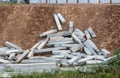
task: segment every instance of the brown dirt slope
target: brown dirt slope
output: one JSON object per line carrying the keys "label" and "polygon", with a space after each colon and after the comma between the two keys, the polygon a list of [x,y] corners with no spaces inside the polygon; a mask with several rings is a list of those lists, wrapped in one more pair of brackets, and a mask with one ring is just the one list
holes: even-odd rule
{"label": "brown dirt slope", "polygon": [[0,45],[3,45],[6,40],[10,41],[20,46],[25,49],[29,48],[33,45],[40,40],[39,35],[41,33],[44,31],[51,29],[56,28],[56,26],[53,18],[53,14],[58,12],[62,13],[66,20],[67,20],[67,24],[63,25],[63,27],[66,31],[68,28],[68,21],[72,20],[75,24],[75,27],[77,27],[84,31],[87,28],[91,26],[97,35],[97,37],[94,41],[100,49],[101,48],[105,48],[109,50],[110,51],[114,51],[115,49],[120,47],[120,5],[110,5],[106,4],[94,5],[90,4],[68,5],[60,5],[38,4],[34,5],[32,4],[30,5],[18,5],[4,6],[0,6]]}

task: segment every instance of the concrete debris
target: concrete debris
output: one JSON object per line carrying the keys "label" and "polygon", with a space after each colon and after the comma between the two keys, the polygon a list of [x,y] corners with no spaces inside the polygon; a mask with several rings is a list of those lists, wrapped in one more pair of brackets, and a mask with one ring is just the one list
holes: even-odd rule
{"label": "concrete debris", "polygon": [[85,30],[84,32],[86,36],[87,39],[90,39],[91,37],[88,31],[89,30]]}
{"label": "concrete debris", "polygon": [[45,46],[49,39],[49,37],[47,37],[46,40],[42,41],[40,44],[37,48],[39,50],[43,48]]}
{"label": "concrete debris", "polygon": [[83,42],[87,39],[85,39],[85,35],[82,31],[77,28],[75,28],[75,33],[82,42]]}
{"label": "concrete debris", "polygon": [[51,30],[44,32],[41,34],[40,33],[40,37],[43,37],[48,35],[49,34],[56,33],[57,32],[56,28],[55,30]]}
{"label": "concrete debris", "polygon": [[23,54],[22,54],[17,58],[16,63],[19,63],[28,55],[29,51],[29,50],[25,50],[27,51],[23,52]]}
{"label": "concrete debris", "polygon": [[68,49],[65,47],[56,47],[54,48],[48,48],[37,50],[35,50],[36,55],[37,54],[41,54],[51,52],[55,50]]}
{"label": "concrete debris", "polygon": [[54,13],[54,17],[58,30],[62,30],[62,27],[59,20],[58,16],[55,14]]}
{"label": "concrete debris", "polygon": [[73,52],[82,51],[83,50],[83,46],[79,45],[75,46],[74,46],[69,49]]}
{"label": "concrete debris", "polygon": [[69,32],[73,32],[74,21],[73,23],[73,21],[69,21]]}
{"label": "concrete debris", "polygon": [[57,15],[62,24],[64,24],[66,21],[62,15],[60,14],[62,13],[57,13]]}
{"label": "concrete debris", "polygon": [[89,55],[93,55],[92,54],[87,47],[84,47],[84,52]]}
{"label": "concrete debris", "polygon": [[63,55],[71,53],[71,51],[69,50],[55,50],[57,51],[53,51],[52,54],[55,55]]}
{"label": "concrete debris", "polygon": [[18,49],[22,51],[23,51],[20,47],[8,41],[6,41],[5,44],[7,47]]}
{"label": "concrete debris", "polygon": [[91,27],[87,29],[93,39],[94,37],[95,39],[96,35]]}
{"label": "concrete debris", "polygon": [[61,36],[66,37],[67,35],[67,37],[72,35],[72,33],[68,31],[60,31],[62,32],[58,32],[54,34],[51,34],[47,35],[48,37],[57,36]]}
{"label": "concrete debris", "polygon": [[89,60],[85,62],[87,63],[85,64],[89,64],[87,65],[92,64],[101,64],[103,62],[99,60]]}
{"label": "concrete debris", "polygon": [[4,64],[8,63],[9,65],[10,61],[2,59],[0,59],[0,64]]}
{"label": "concrete debris", "polygon": [[14,60],[16,54],[15,53],[11,53],[9,56],[8,60]]}
{"label": "concrete debris", "polygon": [[69,40],[71,41],[66,41],[54,42],[48,42],[47,46],[49,46],[57,44],[67,44],[74,43],[73,40]]}
{"label": "concrete debris", "polygon": [[[30,49],[26,50],[21,49],[20,47],[8,41],[5,42],[5,46],[4,47],[0,46],[0,63],[3,64],[8,64],[5,66],[9,66],[12,68],[17,69],[21,69],[25,70],[30,68],[29,67],[30,65],[31,69],[37,68],[36,69],[40,68],[39,70],[45,69],[49,67],[50,69],[51,67],[51,65],[54,69],[57,65],[62,66],[76,66],[91,65],[102,64],[102,65],[107,63],[107,64],[111,62],[113,60],[117,58],[117,56],[111,56],[112,54],[108,51],[105,49],[103,49],[99,50],[98,48],[92,40],[92,38],[94,38],[97,36],[91,27],[87,29],[83,32],[79,29],[78,28],[72,29],[74,28],[73,26],[74,22],[73,21],[69,21],[69,30],[67,31],[57,31],[57,29],[52,29],[41,34],[40,33],[40,37],[47,38],[45,39],[40,41],[34,45]],[[58,30],[62,30],[62,24],[66,23],[66,21],[64,17],[63,17],[61,13],[57,13],[59,14],[54,14],[54,17]],[[15,63],[22,63],[20,64],[13,64]]]}
{"label": "concrete debris", "polygon": [[70,64],[72,64],[80,59],[82,57],[75,57],[71,59],[67,62]]}
{"label": "concrete debris", "polygon": [[111,53],[105,49],[101,49],[101,51],[105,57],[110,57],[111,55]]}
{"label": "concrete debris", "polygon": [[23,51],[16,49],[8,49],[10,50],[6,50],[5,53],[7,55],[11,54],[12,53],[20,54],[24,52]]}
{"label": "concrete debris", "polygon": [[64,37],[62,36],[52,36],[51,38],[50,36],[50,41],[48,42],[52,41],[50,42],[54,41],[52,42],[56,41],[60,41],[64,39]]}

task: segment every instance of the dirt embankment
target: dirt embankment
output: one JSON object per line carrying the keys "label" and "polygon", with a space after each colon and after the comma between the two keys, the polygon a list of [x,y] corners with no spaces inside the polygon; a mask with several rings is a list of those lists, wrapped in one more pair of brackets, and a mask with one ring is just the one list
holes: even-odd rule
{"label": "dirt embankment", "polygon": [[120,47],[120,5],[93,5],[89,4],[73,5],[47,5],[49,4],[43,5],[38,4],[36,5],[20,5],[4,6],[0,6],[0,45],[3,45],[5,41],[10,41],[20,46],[25,49],[31,48],[32,46],[33,45],[41,39],[39,36],[39,34],[47,30],[51,29],[56,28],[56,26],[53,18],[53,14],[59,12],[64,16],[67,21],[67,23],[64,25],[63,26],[64,30],[68,30],[68,20],[69,22],[70,20],[74,21],[74,27],[77,27],[84,31],[87,28],[91,26],[97,35],[97,38],[94,39],[94,41],[100,49],[101,48],[105,48],[109,50],[110,51],[114,51],[115,49]]}

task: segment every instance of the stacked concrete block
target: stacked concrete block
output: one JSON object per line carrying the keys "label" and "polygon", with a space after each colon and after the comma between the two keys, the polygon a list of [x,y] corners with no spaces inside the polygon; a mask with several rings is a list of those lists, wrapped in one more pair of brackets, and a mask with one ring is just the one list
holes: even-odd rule
{"label": "stacked concrete block", "polygon": [[[51,29],[47,31],[40,34],[40,38],[41,36],[43,40],[41,40],[30,48],[31,49],[25,50],[21,49],[20,47],[8,41],[5,42],[5,47],[0,46],[0,56],[4,58],[0,58],[0,63],[5,64],[12,63],[14,64],[8,65],[11,66],[15,66],[14,63],[22,63],[22,64],[27,63],[25,66],[33,65],[37,65],[38,66],[39,64],[41,65],[45,65],[41,63],[43,63],[52,65],[67,66],[75,66],[88,65],[105,64],[110,62],[116,58],[118,57],[116,55],[111,57],[111,53],[105,49],[99,49],[92,40],[92,39],[96,37],[96,35],[92,28],[90,27],[83,32],[83,31],[78,28],[75,28],[75,30],[73,26],[74,22],[73,21],[69,21],[69,27],[68,31],[61,31],[62,30],[62,24],[65,24],[66,22],[65,18],[63,17],[61,13],[56,13],[58,14],[54,14],[54,18],[57,26],[57,29]],[[21,65],[17,64],[15,65],[19,66]],[[37,62],[38,63],[38,65],[36,64]],[[56,31],[59,30],[61,30],[60,31]]]}

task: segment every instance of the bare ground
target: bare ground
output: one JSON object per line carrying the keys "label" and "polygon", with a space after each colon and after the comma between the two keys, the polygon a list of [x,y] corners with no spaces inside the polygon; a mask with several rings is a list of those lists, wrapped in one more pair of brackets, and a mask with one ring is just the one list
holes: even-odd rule
{"label": "bare ground", "polygon": [[113,52],[116,48],[120,48],[120,4],[115,5],[101,4],[80,4],[74,5],[76,4],[66,5],[60,5],[38,4],[33,4],[29,5],[18,5],[4,6],[0,6],[0,45],[4,45],[5,40],[6,41],[10,41],[20,46],[25,49],[29,49],[30,48],[37,42],[42,39],[39,36],[39,34],[50,29],[52,29],[56,28],[56,26],[53,18],[53,14],[59,12],[64,16],[67,21],[67,23],[64,25],[63,26],[64,30],[68,30],[68,20],[69,22],[70,20],[74,21],[74,27],[77,27],[84,31],[86,28],[91,27],[92,27],[95,32],[97,36],[98,37],[94,39],[94,41],[100,49],[101,48],[105,48],[110,51]]}

